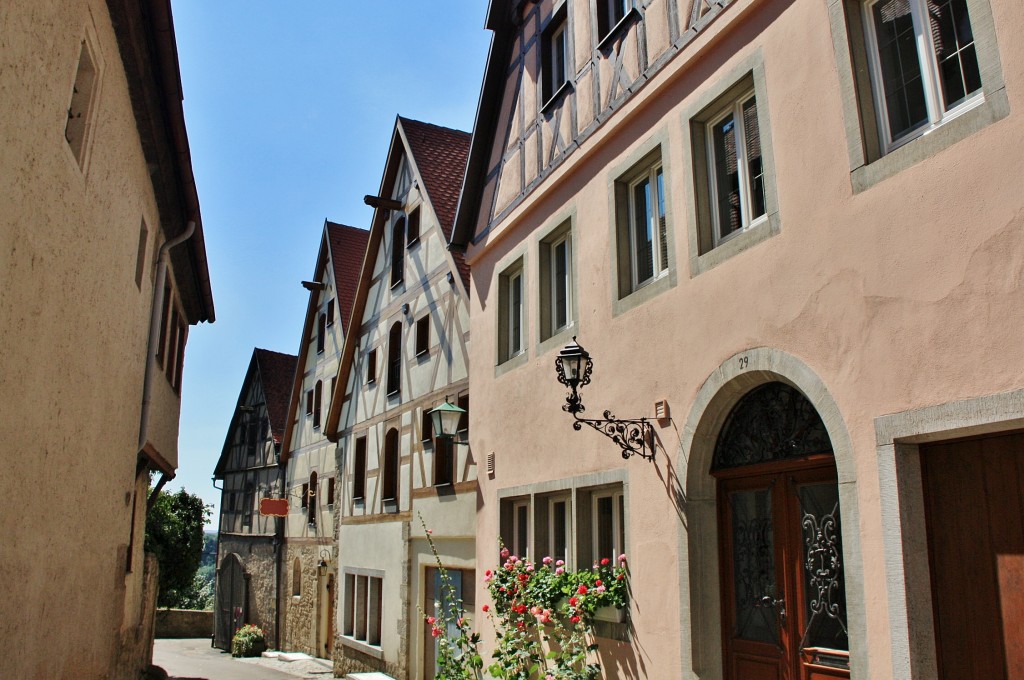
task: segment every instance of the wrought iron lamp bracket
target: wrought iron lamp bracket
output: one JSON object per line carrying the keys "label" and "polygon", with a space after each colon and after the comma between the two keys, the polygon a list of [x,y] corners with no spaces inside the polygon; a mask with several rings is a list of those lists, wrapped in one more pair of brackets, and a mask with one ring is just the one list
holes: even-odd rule
{"label": "wrought iron lamp bracket", "polygon": [[[562,408],[576,419],[573,424],[574,430],[579,431],[586,425],[611,439],[622,449],[622,457],[627,460],[635,454],[649,461],[653,461],[655,457],[655,449],[653,445],[653,428],[647,418],[631,419],[618,419],[609,409],[603,412],[603,418],[597,419],[580,417],[579,413],[586,411],[576,386],[573,386]],[[589,383],[589,365],[581,384]]]}

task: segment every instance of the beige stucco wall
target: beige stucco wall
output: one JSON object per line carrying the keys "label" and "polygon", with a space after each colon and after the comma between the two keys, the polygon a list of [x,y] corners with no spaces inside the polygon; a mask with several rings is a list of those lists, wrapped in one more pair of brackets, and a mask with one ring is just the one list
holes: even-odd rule
{"label": "beige stucco wall", "polygon": [[[882,415],[1019,389],[1024,385],[1024,369],[1017,360],[1024,309],[1024,205],[1020,193],[1024,50],[1013,38],[1024,26],[1020,4],[1006,0],[991,2],[1010,115],[941,150],[921,143],[919,160],[886,180],[855,190],[848,151],[843,99],[826,2],[811,0],[777,3],[739,0],[656,75],[476,246],[471,248],[474,407],[470,425],[472,447],[479,457],[495,452],[496,475],[481,480],[477,557],[481,570],[493,562],[492,542],[498,531],[496,495],[500,489],[625,466],[629,468],[628,549],[632,566],[634,645],[611,663],[639,669],[647,677],[721,677],[720,658],[693,627],[712,625],[711,645],[717,644],[717,618],[700,620],[701,598],[717,603],[717,574],[689,561],[698,538],[687,531],[709,499],[686,495],[706,487],[707,468],[694,469],[695,447],[708,446],[685,427],[691,416],[698,422],[701,387],[724,372],[742,380],[739,360],[761,347],[765,374],[800,384],[814,384],[836,404],[835,432],[847,432],[851,458],[840,479],[854,495],[844,495],[843,517],[859,519],[848,531],[849,592],[864,608],[854,651],[854,678],[902,677],[889,632],[904,603],[889,601],[874,420]],[[763,68],[767,130],[773,151],[780,232],[699,273],[691,267],[687,214],[692,190],[689,120],[694,104],[748,72],[754,64]],[[528,309],[536,310],[537,241],[565,212],[575,212],[579,238],[574,242],[579,316],[575,332],[595,361],[593,382],[582,391],[590,414],[609,408],[619,417],[652,416],[656,399],[667,399],[673,419],[655,424],[660,443],[657,462],[622,461],[614,444],[592,431],[573,432],[552,367],[557,347],[537,352],[536,312],[528,314],[528,362],[506,372],[495,371],[497,275],[506,264],[526,252]],[[659,138],[663,147],[674,282],[632,308],[615,310],[610,183]]]}
{"label": "beige stucco wall", "polygon": [[[141,535],[136,529],[134,569],[124,572],[131,525],[145,358],[147,349],[155,252],[163,237],[150,174],[142,149],[107,5],[99,0],[5,2],[0,10],[0,196],[0,373],[0,418],[6,454],[0,477],[0,492],[11,510],[0,518],[5,547],[0,552],[0,569],[6,576],[0,590],[0,637],[8,647],[3,671],[12,678],[108,677],[123,633],[134,635],[142,615],[128,604],[143,602]],[[100,67],[94,118],[82,169],[63,136],[81,45],[88,38]],[[161,394],[157,384],[150,442],[168,462],[176,464],[178,397]],[[134,281],[142,220],[149,226],[142,286]]]}

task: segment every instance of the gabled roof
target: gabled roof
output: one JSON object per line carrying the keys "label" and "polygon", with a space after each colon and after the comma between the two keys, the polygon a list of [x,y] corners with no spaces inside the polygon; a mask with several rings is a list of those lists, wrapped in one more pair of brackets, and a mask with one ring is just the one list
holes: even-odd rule
{"label": "gabled roof", "polygon": [[369,234],[366,230],[326,221],[325,225],[327,241],[331,258],[343,332],[347,334],[349,320],[353,307],[360,269],[366,250]]}
{"label": "gabled roof", "polygon": [[[460,192],[464,177],[471,138],[470,133],[400,117],[399,122],[408,142],[411,153],[425,185],[425,189],[446,239],[450,239]],[[465,288],[469,290],[469,268],[461,252],[454,252],[454,259]]]}
{"label": "gabled roof", "polygon": [[275,444],[281,443],[285,428],[290,391],[298,360],[296,356],[258,348],[254,352],[265,397],[271,433]]}
{"label": "gabled roof", "polygon": [[[329,255],[333,269],[333,275],[342,326],[343,341],[347,342],[350,321],[360,278],[360,271],[367,247],[369,231],[325,220],[313,281],[319,281],[323,279]],[[283,463],[290,457],[291,440],[294,422],[302,395],[302,382],[305,371],[304,364],[298,364],[294,372],[289,402],[287,407],[281,459]],[[318,310],[316,291],[310,293],[298,354],[299,357],[306,357]]]}
{"label": "gabled roof", "polygon": [[[397,116],[380,187],[376,196],[387,197],[392,195],[403,156],[407,158],[414,175],[422,180],[425,196],[438,220],[444,236],[450,237],[471,138],[468,133]],[[348,375],[359,340],[358,330],[365,308],[377,252],[382,242],[386,219],[386,210],[377,208],[372,221],[351,316],[356,331],[345,335],[339,366],[339,372],[324,429],[328,438],[336,442],[341,405],[344,400]],[[458,272],[463,294],[468,296],[469,284],[469,269],[461,253],[449,250],[450,264]]]}
{"label": "gabled roof", "polygon": [[280,443],[284,429],[291,382],[297,363],[296,356],[263,349],[255,348],[238,396],[225,439],[221,454],[215,467],[214,476],[219,478],[223,476],[227,462],[233,433],[238,426],[241,412],[239,407],[244,405],[245,397],[254,381],[259,381],[264,395],[272,439],[276,445]]}

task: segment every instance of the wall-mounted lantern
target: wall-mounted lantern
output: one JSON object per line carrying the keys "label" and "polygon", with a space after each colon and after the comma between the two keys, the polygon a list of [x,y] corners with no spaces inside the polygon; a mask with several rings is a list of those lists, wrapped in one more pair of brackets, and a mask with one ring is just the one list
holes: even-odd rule
{"label": "wall-mounted lantern", "polygon": [[431,424],[435,435],[440,438],[450,440],[454,443],[466,443],[455,441],[462,415],[467,411],[450,403],[447,397],[444,403],[428,412],[431,419]]}
{"label": "wall-mounted lantern", "polygon": [[584,386],[590,383],[593,363],[588,352],[577,343],[575,335],[572,341],[561,350],[555,361],[557,378],[560,383],[570,389],[562,409],[574,416],[573,428],[579,432],[585,424],[613,440],[622,450],[622,458],[627,459],[633,455],[638,455],[647,460],[654,460],[655,450],[653,443],[653,429],[646,418],[632,419],[618,419],[609,410],[605,410],[603,419],[582,418],[579,414],[585,411],[579,391]]}

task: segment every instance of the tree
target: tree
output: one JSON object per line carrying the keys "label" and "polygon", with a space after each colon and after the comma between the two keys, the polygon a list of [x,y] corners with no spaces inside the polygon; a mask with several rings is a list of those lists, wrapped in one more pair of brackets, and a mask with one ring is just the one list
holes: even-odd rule
{"label": "tree", "polygon": [[210,506],[205,505],[200,497],[190,494],[183,489],[173,494],[161,492],[147,516],[145,544],[145,550],[156,555],[160,568],[158,606],[191,608],[199,604],[195,578],[200,564],[204,545],[204,525],[210,514]]}

